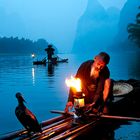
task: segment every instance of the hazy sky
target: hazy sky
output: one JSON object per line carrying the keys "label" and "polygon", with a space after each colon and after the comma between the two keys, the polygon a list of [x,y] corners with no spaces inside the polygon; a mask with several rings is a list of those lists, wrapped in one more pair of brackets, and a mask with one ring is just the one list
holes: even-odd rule
{"label": "hazy sky", "polygon": [[[87,5],[88,0],[0,0],[0,12],[1,19],[0,36],[16,36],[23,37],[35,40],[42,38],[46,39],[49,43],[53,43],[58,49],[59,51],[64,52],[70,51],[73,44],[73,40],[74,40],[77,23],[78,20],[85,10]],[[110,7],[111,6],[115,6],[119,8],[121,8],[126,0],[99,0],[102,5],[106,8]]]}

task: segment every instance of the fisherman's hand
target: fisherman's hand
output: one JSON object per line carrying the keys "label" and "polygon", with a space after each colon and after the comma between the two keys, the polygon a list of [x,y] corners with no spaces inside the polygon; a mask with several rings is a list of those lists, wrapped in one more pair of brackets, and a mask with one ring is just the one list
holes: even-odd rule
{"label": "fisherman's hand", "polygon": [[71,111],[73,107],[73,103],[71,102],[67,102],[64,112],[65,110],[65,113],[68,113],[70,108]]}
{"label": "fisherman's hand", "polygon": [[95,102],[92,103],[87,105],[86,106],[86,112],[90,112],[93,108],[95,104]]}
{"label": "fisherman's hand", "polygon": [[94,101],[93,103],[89,104],[87,104],[85,109],[85,113],[88,113],[92,111],[94,107],[95,103]]}

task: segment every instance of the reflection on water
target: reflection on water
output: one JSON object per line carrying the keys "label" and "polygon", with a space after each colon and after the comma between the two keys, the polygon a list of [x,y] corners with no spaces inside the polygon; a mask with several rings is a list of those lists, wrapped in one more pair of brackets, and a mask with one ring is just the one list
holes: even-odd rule
{"label": "reflection on water", "polygon": [[33,86],[35,83],[35,70],[36,69],[32,68],[32,76]]}
{"label": "reflection on water", "polygon": [[48,67],[48,71],[46,72],[48,72],[48,76],[52,77],[53,75],[54,77],[54,69],[55,65],[51,63],[50,63],[46,66]]}
{"label": "reflection on water", "polygon": [[[0,55],[0,65],[1,63],[0,72],[0,96],[1,94],[0,103],[1,110],[0,121],[0,134],[15,130],[22,128],[21,124],[18,121],[14,114],[14,110],[17,104],[17,101],[15,97],[15,92],[21,92],[25,98],[27,102],[26,106],[36,115],[39,121],[42,121],[50,118],[56,116],[56,114],[51,114],[49,110],[63,110],[65,106],[67,100],[68,94],[68,89],[65,83],[65,79],[70,76],[75,74],[78,68],[82,62],[88,59],[92,59],[94,55],[87,55],[89,56],[84,55],[84,56],[68,54],[61,54],[60,57],[69,59],[69,63],[61,63],[57,65],[48,64],[45,66],[39,65],[37,66],[32,64],[32,60],[30,56],[10,55]],[[121,79],[126,79],[133,78],[140,79],[140,74],[139,67],[140,69],[139,55],[130,53],[121,55],[117,54],[111,53],[111,59],[109,67],[111,74],[111,78],[116,80]],[[119,137],[118,136],[118,130],[115,134],[115,137]],[[133,125],[136,126],[136,124]]]}

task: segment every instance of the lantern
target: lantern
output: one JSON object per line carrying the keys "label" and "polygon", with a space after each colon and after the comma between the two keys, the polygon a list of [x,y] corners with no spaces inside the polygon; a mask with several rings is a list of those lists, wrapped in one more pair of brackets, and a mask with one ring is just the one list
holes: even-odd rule
{"label": "lantern", "polygon": [[74,96],[73,94],[74,100],[74,108],[76,109],[83,108],[85,105],[85,98],[84,100],[85,95],[82,91],[81,86],[81,80],[79,78],[75,78],[72,76],[71,75],[71,79],[66,79],[66,82],[67,86],[75,89]]}
{"label": "lantern", "polygon": [[85,96],[83,92],[76,92],[76,95],[74,97],[74,107],[77,108],[81,108],[85,106],[84,96],[85,98]]}

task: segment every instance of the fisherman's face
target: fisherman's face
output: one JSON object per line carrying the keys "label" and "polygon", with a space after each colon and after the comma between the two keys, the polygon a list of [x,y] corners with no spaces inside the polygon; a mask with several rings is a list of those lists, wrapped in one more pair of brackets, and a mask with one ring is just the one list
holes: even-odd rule
{"label": "fisherman's face", "polygon": [[96,58],[93,64],[93,66],[95,70],[96,71],[100,72],[106,65],[106,64],[102,59],[98,58]]}
{"label": "fisherman's face", "polygon": [[100,74],[100,72],[106,65],[106,64],[102,59],[100,56],[96,56],[98,57],[95,57],[94,62],[91,67],[90,76],[94,78],[98,78]]}
{"label": "fisherman's face", "polygon": [[93,65],[91,66],[91,70],[90,75],[91,77],[98,78],[99,76],[100,71],[106,66],[106,63],[100,58],[96,58],[94,61]]}

